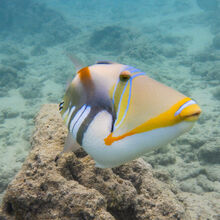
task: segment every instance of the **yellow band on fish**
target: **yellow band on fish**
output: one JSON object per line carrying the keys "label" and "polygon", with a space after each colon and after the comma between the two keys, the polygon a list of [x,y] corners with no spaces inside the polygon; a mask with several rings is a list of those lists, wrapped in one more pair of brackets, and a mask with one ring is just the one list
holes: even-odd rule
{"label": "yellow band on fish", "polygon": [[[176,124],[183,120],[183,116],[187,117],[187,114],[184,114],[184,112],[190,112],[190,110],[191,106],[186,107],[186,110],[183,110],[183,114],[179,114],[175,116],[175,114],[182,105],[187,102],[191,100],[189,97],[183,99],[174,105],[167,111],[162,113],[156,117],[150,119],[139,126],[124,134],[116,137],[111,136],[114,135],[111,133],[108,137],[104,139],[106,145],[110,145],[114,142],[122,139],[128,136],[134,135],[134,134],[146,132],[151,130],[156,129],[163,127],[171,126]],[[201,112],[201,110],[196,103],[191,107],[195,108],[195,105],[196,107],[198,112]]]}

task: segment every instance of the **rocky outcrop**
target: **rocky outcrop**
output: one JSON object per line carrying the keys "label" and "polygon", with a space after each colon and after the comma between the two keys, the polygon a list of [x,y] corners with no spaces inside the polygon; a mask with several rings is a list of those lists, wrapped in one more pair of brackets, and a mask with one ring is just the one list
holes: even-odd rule
{"label": "rocky outcrop", "polygon": [[0,17],[0,35],[9,32],[12,36],[16,35],[18,39],[23,39],[27,35],[31,35],[38,39],[37,42],[44,46],[53,46],[66,41],[75,35],[79,32],[79,28],[75,28],[67,23],[66,19],[60,13],[55,10],[51,9],[44,4],[31,0],[22,0],[18,2],[15,0],[10,1],[10,3],[6,0],[1,0]]}
{"label": "rocky outcrop", "polygon": [[[49,104],[51,105],[44,105],[36,118],[36,128],[32,138],[32,149],[22,168],[8,187],[3,199],[2,207],[0,211],[0,219],[12,219],[21,220],[30,219],[72,219],[76,220],[87,219],[106,220],[115,219],[119,220],[152,219],[191,219],[191,213],[187,209],[187,204],[183,202],[185,196],[180,197],[176,191],[170,189],[169,185],[162,182],[155,178],[155,174],[150,165],[140,159],[113,169],[102,169],[94,167],[94,161],[81,149],[74,153],[70,153],[60,154],[62,150],[67,131],[59,114],[57,105]],[[197,215],[193,211],[193,217]]]}

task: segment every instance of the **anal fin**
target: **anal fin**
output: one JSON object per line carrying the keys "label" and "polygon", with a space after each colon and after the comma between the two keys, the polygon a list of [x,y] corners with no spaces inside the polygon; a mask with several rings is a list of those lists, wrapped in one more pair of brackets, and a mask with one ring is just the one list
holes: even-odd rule
{"label": "anal fin", "polygon": [[72,136],[72,135],[69,131],[65,141],[63,153],[70,152],[74,152],[76,151],[81,147]]}

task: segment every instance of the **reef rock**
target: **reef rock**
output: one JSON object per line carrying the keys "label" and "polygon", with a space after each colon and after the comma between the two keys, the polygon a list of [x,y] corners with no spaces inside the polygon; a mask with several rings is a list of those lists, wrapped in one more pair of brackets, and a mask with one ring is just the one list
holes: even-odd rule
{"label": "reef rock", "polygon": [[131,38],[132,40],[132,34],[129,30],[119,26],[107,26],[103,28],[102,29],[93,31],[89,40],[89,44],[91,48],[91,50],[96,49],[96,50],[112,52],[118,53],[124,50],[126,46],[126,45]]}
{"label": "reef rock", "polygon": [[200,8],[206,11],[213,10],[217,10],[218,6],[218,0],[208,0],[210,1],[204,0],[197,0],[197,3]]}
{"label": "reef rock", "polygon": [[[0,33],[5,33],[9,37],[13,39],[18,39],[22,40],[26,35],[30,35],[35,38],[39,38],[36,42],[44,46],[53,46],[62,43],[75,36],[80,31],[79,28],[74,27],[66,22],[66,19],[60,14],[56,11],[47,7],[46,5],[37,1],[31,0],[19,0],[21,1],[13,0],[9,1],[5,0],[1,0],[0,15]],[[31,44],[34,45],[34,42]]]}
{"label": "reef rock", "polygon": [[217,139],[212,142],[211,141],[203,145],[200,149],[198,153],[198,156],[199,160],[207,163],[220,164],[220,138],[215,138]]}
{"label": "reef rock", "polygon": [[9,185],[4,197],[0,212],[0,219],[14,219],[18,220],[33,219],[80,219],[101,219],[106,220],[115,219],[120,220],[124,219],[128,220],[143,219],[191,219],[191,213],[187,211],[187,204],[184,204],[183,199],[179,197],[177,191],[171,190],[170,185],[166,184],[155,178],[154,172],[149,164],[140,159],[113,169],[102,169],[94,167],[94,162],[82,149],[75,153],[70,153],[60,154],[62,150],[67,131],[59,114],[57,105],[50,104],[44,105],[36,118],[36,127],[32,139],[32,146],[33,148],[20,171]]}
{"label": "reef rock", "polygon": [[214,48],[219,50],[220,48],[220,34],[216,35],[213,39],[213,44]]}

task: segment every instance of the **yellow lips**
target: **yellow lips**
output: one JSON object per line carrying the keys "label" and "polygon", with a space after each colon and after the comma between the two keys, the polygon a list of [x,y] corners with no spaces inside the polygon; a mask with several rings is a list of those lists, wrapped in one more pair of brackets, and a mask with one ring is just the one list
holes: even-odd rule
{"label": "yellow lips", "polygon": [[198,120],[199,116],[200,115],[202,111],[200,107],[196,104],[191,104],[193,105],[190,105],[183,109],[179,115],[182,119],[186,121],[190,121],[192,122]]}

